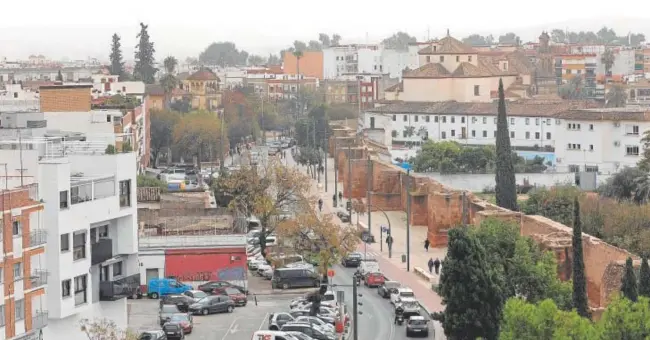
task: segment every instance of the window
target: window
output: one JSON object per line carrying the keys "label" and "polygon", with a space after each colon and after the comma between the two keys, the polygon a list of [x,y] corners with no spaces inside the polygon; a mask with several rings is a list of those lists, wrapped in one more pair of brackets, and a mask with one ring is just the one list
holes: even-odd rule
{"label": "window", "polygon": [[593,131],[594,129],[594,125],[593,124],[589,124],[589,131]]}
{"label": "window", "polygon": [[567,166],[569,167],[569,172],[571,172],[576,173],[580,171],[580,166],[578,165],[571,165]]}
{"label": "window", "polygon": [[86,291],[87,287],[87,275],[83,274],[85,275],[78,276],[74,278],[75,303],[75,307],[76,306],[86,303],[87,301]]}
{"label": "window", "polygon": [[442,123],[446,123],[446,116],[442,116]]}
{"label": "window", "polygon": [[123,263],[121,260],[120,262],[114,263],[113,266],[113,277],[119,276],[123,275],[122,271],[123,267]]}
{"label": "window", "polygon": [[25,318],[25,312],[24,299],[20,299],[20,300],[15,301],[15,321],[22,320]]}
{"label": "window", "polygon": [[581,146],[582,145],[578,144],[569,143],[568,146],[568,150],[581,150]]}
{"label": "window", "polygon": [[407,136],[407,132],[405,129],[403,132],[403,137],[406,138]]}
{"label": "window", "polygon": [[540,132],[535,132],[535,139],[540,139]]}
{"label": "window", "polygon": [[414,118],[414,121],[417,122],[419,121],[419,116],[416,115]]}
{"label": "window", "polygon": [[408,121],[408,115],[403,115],[403,121],[406,122]]}
{"label": "window", "polygon": [[551,133],[549,132],[546,133],[546,138],[547,140],[551,140]]}
{"label": "window", "polygon": [[78,260],[86,258],[86,231],[80,231],[78,232],[74,232],[73,237],[73,260]]}
{"label": "window", "polygon": [[451,134],[450,132],[451,137],[454,137],[455,135],[455,130],[451,130]]}
{"label": "window", "polygon": [[585,166],[585,171],[588,172],[592,172],[596,173],[600,170],[598,170],[598,166]]}
{"label": "window", "polygon": [[434,116],[434,121],[435,123],[439,122],[439,116]]}
{"label": "window", "polygon": [[511,125],[515,125],[515,118],[510,118],[510,123]]}
{"label": "window", "polygon": [[477,117],[472,117],[472,123],[476,123],[477,121]]}
{"label": "window", "polygon": [[426,123],[430,122],[430,116],[425,116],[425,122],[428,122]]}
{"label": "window", "polygon": [[525,124],[528,125],[530,124],[530,119],[529,118],[525,118]]}
{"label": "window", "polygon": [[515,131],[510,131],[510,138],[513,138],[514,140],[515,136]]}
{"label": "window", "polygon": [[589,150],[592,151],[594,150],[594,146],[593,145],[589,145]]}
{"label": "window", "polygon": [[391,135],[394,139],[395,138],[397,137],[397,132],[396,130],[392,130]]}
{"label": "window", "polygon": [[631,156],[638,156],[639,154],[639,147],[637,146],[626,146],[626,155]]}
{"label": "window", "polygon": [[62,298],[70,297],[71,295],[71,280],[69,279],[65,280],[64,279],[61,283]]}
{"label": "window", "polygon": [[475,96],[479,96],[480,94],[480,86],[478,85],[474,85],[474,94]]}
{"label": "window", "polygon": [[472,60],[472,56],[470,56],[472,55],[468,56],[468,62],[471,62]]}
{"label": "window", "polygon": [[3,305],[1,306],[0,307],[0,327],[6,326],[5,325],[5,306]]}
{"label": "window", "polygon": [[560,125],[561,124],[561,120],[559,119],[555,119],[555,121],[556,125]]}
{"label": "window", "polygon": [[525,132],[525,139],[530,139],[530,132]]}
{"label": "window", "polygon": [[444,131],[442,132],[441,133],[441,139],[446,139],[446,132]]}
{"label": "window", "polygon": [[540,125],[540,119],[539,118],[535,118],[535,125],[538,125],[536,126]]}
{"label": "window", "polygon": [[444,56],[440,56],[439,59],[440,62],[444,62]]}
{"label": "window", "polygon": [[370,117],[370,128],[373,129],[375,128],[375,117]]}
{"label": "window", "polygon": [[626,134],[631,135],[638,135],[639,133],[639,126],[637,125],[631,125],[626,126]]}
{"label": "window", "polygon": [[581,126],[580,124],[574,123],[568,123],[567,125],[567,129],[570,130],[580,130]]}
{"label": "window", "polygon": [[451,118],[451,123],[455,123],[455,118],[453,115]]}
{"label": "window", "polygon": [[66,252],[70,250],[69,243],[69,233],[64,234],[60,235],[60,251],[62,252]]}
{"label": "window", "polygon": [[64,191],[60,191],[60,209],[66,209],[69,207],[68,198],[68,191],[66,190]]}
{"label": "window", "polygon": [[477,131],[473,130],[471,132],[472,137],[476,137],[476,132]]}
{"label": "window", "polygon": [[21,235],[21,231],[22,229],[20,221],[13,221],[12,226],[12,232],[14,236],[16,236]]}
{"label": "window", "polygon": [[456,56],[456,62],[460,62],[460,56]]}
{"label": "window", "polygon": [[431,62],[431,57],[430,56],[426,56],[426,62],[429,63]]}
{"label": "window", "polygon": [[396,115],[392,115],[392,120],[395,121],[396,121]]}
{"label": "window", "polygon": [[130,207],[131,205],[131,180],[124,180],[119,182],[120,206],[121,207]]}
{"label": "window", "polygon": [[99,238],[107,238],[109,234],[108,233],[108,225],[104,225],[97,228],[98,239]]}
{"label": "window", "polygon": [[485,130],[483,130],[482,135],[484,138],[487,137],[487,131]]}
{"label": "window", "polygon": [[461,117],[461,123],[465,123],[466,119],[465,117]]}
{"label": "window", "polygon": [[22,262],[17,263],[13,264],[13,270],[14,280],[18,280],[24,277],[23,272]]}
{"label": "window", "polygon": [[549,126],[551,125],[551,119],[549,118],[550,119],[546,119],[546,125]]}
{"label": "window", "polygon": [[482,123],[485,124],[487,124],[487,117],[483,117],[482,119]]}

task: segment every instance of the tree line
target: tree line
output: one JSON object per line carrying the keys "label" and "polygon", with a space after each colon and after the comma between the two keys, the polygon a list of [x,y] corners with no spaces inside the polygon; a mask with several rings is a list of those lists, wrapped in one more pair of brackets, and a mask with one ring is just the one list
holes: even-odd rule
{"label": "tree line", "polygon": [[[620,36],[611,28],[604,26],[596,32],[590,31],[570,31],[559,29],[553,29],[550,33],[551,41],[555,43],[584,44],[595,44],[616,45],[631,46],[635,47],[641,45],[645,40],[645,35],[642,33],[632,33]],[[496,38],[490,34],[485,36],[478,34],[472,34],[462,39],[464,43],[474,46],[481,46],[497,44],[507,44],[520,45],[522,42],[519,36],[513,32],[508,32]]]}
{"label": "tree line", "polygon": [[129,74],[125,71],[122,50],[121,37],[116,33],[112,36],[111,51],[109,56],[110,62],[110,74],[119,76],[119,81],[125,81],[131,79],[142,81],[146,84],[153,84],[155,81],[155,74],[159,71],[155,66],[155,50],[154,43],[148,33],[148,26],[140,22],[140,30],[136,37],[138,41],[136,45],[135,58],[135,64],[133,74]]}

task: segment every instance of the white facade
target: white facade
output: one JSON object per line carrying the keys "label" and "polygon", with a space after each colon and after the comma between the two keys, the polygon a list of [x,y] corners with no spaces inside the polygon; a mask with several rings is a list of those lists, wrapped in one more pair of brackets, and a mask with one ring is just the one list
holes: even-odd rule
{"label": "white facade", "polygon": [[75,82],[79,81],[81,79],[89,79],[93,74],[99,70],[99,66],[94,67],[75,67],[53,68],[30,67],[24,68],[0,68],[0,83],[13,81],[17,82],[22,81],[54,81],[60,70],[64,81]]}
{"label": "white facade", "polygon": [[342,46],[336,46],[323,49],[323,75],[324,79],[336,79],[341,76],[347,74],[369,73],[380,74],[384,73],[382,61],[382,53],[380,45],[346,45]]}
{"label": "white facade", "polygon": [[604,174],[612,174],[625,167],[634,167],[642,159],[643,147],[641,140],[644,132],[650,130],[650,122],[646,121],[581,120],[567,119],[561,119],[557,129],[555,151],[558,171],[570,171],[578,169],[582,171],[597,172]]}

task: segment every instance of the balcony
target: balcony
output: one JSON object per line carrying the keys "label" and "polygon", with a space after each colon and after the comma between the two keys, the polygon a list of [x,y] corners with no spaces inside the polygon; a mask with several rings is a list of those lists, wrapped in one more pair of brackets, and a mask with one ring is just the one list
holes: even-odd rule
{"label": "balcony", "polygon": [[27,120],[26,123],[26,127],[29,128],[46,128],[47,126],[47,121],[45,120]]}
{"label": "balcony", "polygon": [[48,324],[48,311],[40,310],[38,310],[32,317],[32,329],[38,329],[45,328]]}
{"label": "balcony", "polygon": [[136,295],[140,293],[140,274],[135,274],[115,281],[106,281],[100,282],[100,301],[115,301],[127,297]]}
{"label": "balcony", "polygon": [[43,229],[41,229],[30,232],[29,245],[31,247],[35,247],[43,245],[45,245],[47,241],[47,230]]}
{"label": "balcony", "polygon": [[91,265],[95,265],[107,261],[113,257],[113,253],[112,251],[113,247],[112,240],[107,238],[100,238],[99,241],[91,244]]}
{"label": "balcony", "polygon": [[47,285],[48,272],[44,270],[38,270],[33,272],[30,278],[31,284],[31,288],[34,289]]}

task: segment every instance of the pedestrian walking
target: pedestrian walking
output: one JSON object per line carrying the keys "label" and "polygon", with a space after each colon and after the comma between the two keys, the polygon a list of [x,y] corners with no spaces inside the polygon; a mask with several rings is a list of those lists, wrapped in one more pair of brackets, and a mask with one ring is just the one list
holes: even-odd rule
{"label": "pedestrian walking", "polygon": [[431,257],[428,262],[428,268],[430,273],[434,272],[433,271],[434,263],[434,261]]}
{"label": "pedestrian walking", "polygon": [[343,195],[341,191],[340,190],[338,194],[339,200],[339,202],[342,202]]}
{"label": "pedestrian walking", "polygon": [[337,197],[336,193],[334,194],[333,195],[333,206],[336,207],[337,207]]}
{"label": "pedestrian walking", "polygon": [[436,259],[433,263],[433,266],[435,270],[435,274],[437,275],[439,274],[439,270],[441,265],[441,261],[437,258]]}
{"label": "pedestrian walking", "polygon": [[386,238],[386,243],[389,249],[393,248],[392,247],[393,242],[393,238],[389,233]]}
{"label": "pedestrian walking", "polygon": [[318,201],[318,203],[319,211],[322,212],[323,202],[322,198],[321,197]]}
{"label": "pedestrian walking", "polygon": [[429,247],[430,245],[430,240],[429,242],[428,237],[424,242],[424,247],[427,252],[428,252]]}

